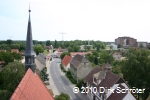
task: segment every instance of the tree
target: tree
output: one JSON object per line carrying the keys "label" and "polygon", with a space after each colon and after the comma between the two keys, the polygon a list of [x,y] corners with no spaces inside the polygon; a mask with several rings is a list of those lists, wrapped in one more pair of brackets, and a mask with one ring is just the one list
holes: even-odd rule
{"label": "tree", "polygon": [[68,47],[68,52],[74,52],[74,49],[72,47]]}
{"label": "tree", "polygon": [[20,51],[25,51],[26,46],[25,43],[24,44],[20,44],[19,52]]}
{"label": "tree", "polygon": [[127,80],[129,85],[132,87],[141,88],[145,88],[144,94],[138,94],[138,97],[141,96],[143,97],[143,100],[147,100],[146,99],[148,96],[150,92],[150,83],[149,85],[150,79],[150,58],[148,56],[150,55],[150,51],[148,50],[143,49],[139,50],[132,48],[130,49],[129,49],[127,53],[125,55],[126,57],[126,61],[125,59],[122,63],[121,71],[122,70],[124,78],[125,79]]}
{"label": "tree", "polygon": [[44,51],[44,49],[40,46],[34,46],[34,50],[36,53],[37,56],[39,53],[43,53]]}
{"label": "tree", "polygon": [[6,42],[7,45],[9,45],[13,43],[14,42],[10,39],[9,38]]}
{"label": "tree", "polygon": [[76,45],[73,46],[74,52],[78,52],[80,48]]}
{"label": "tree", "polygon": [[0,73],[0,100],[9,100],[12,94],[20,82],[25,73],[25,68],[24,64],[21,63],[17,61],[16,61],[12,63],[10,63],[4,67]]}
{"label": "tree", "polygon": [[94,62],[95,65],[98,65],[98,59],[99,58],[95,57]]}
{"label": "tree", "polygon": [[99,62],[101,64],[107,63],[107,62],[111,64],[114,60],[115,59],[111,56],[113,55],[108,54],[108,52],[101,52]]}
{"label": "tree", "polygon": [[38,44],[38,40],[33,40],[33,45],[37,45]]}
{"label": "tree", "polygon": [[8,64],[9,63],[13,62],[14,60],[14,56],[9,52],[0,52],[0,60],[4,62],[3,66],[4,64],[4,66]]}
{"label": "tree", "polygon": [[50,40],[47,40],[46,42],[46,46],[50,46],[51,44]]}
{"label": "tree", "polygon": [[91,46],[87,46],[87,50],[90,50],[91,48]]}
{"label": "tree", "polygon": [[66,55],[70,55],[68,56],[72,55],[68,52],[65,52],[60,55],[61,61],[65,56]]}
{"label": "tree", "polygon": [[17,60],[21,60],[22,59],[22,55],[19,53],[11,53],[14,59]]}
{"label": "tree", "polygon": [[40,76],[44,83],[44,81],[49,81],[49,77],[48,79],[49,74],[47,74],[47,67],[44,67],[40,72]]}
{"label": "tree", "polygon": [[58,48],[57,40],[55,40],[54,44],[54,48]]}
{"label": "tree", "polygon": [[54,98],[56,99],[54,100],[70,100],[70,96],[68,94],[62,93]]}

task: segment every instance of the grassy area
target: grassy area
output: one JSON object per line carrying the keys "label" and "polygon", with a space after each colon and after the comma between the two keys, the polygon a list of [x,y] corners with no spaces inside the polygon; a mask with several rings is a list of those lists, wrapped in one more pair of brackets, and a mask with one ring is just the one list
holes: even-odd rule
{"label": "grassy area", "polygon": [[46,50],[45,49],[43,53],[46,55],[50,53]]}
{"label": "grassy area", "polygon": [[48,89],[51,95],[54,96],[54,94],[52,90],[53,89]]}

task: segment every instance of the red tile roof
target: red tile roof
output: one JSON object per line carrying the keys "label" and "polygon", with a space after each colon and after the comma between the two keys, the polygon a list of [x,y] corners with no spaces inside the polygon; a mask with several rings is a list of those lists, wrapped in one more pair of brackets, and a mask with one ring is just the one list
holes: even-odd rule
{"label": "red tile roof", "polygon": [[78,54],[82,56],[86,55],[87,54],[91,52],[70,52],[71,56],[74,56]]}
{"label": "red tile roof", "polygon": [[104,81],[103,79],[102,82],[97,86],[100,87],[108,87],[109,88],[113,86],[121,77],[115,74],[110,71],[107,71],[106,74]]}
{"label": "red tile roof", "polygon": [[67,66],[69,62],[70,62],[72,58],[69,56],[67,55],[63,58],[62,63],[64,66]]}
{"label": "red tile roof", "polygon": [[54,99],[50,94],[48,90],[38,75],[33,73],[30,68],[29,68],[23,78],[18,86],[11,97],[10,100],[54,100]]}
{"label": "red tile roof", "polygon": [[11,54],[13,52],[18,53],[19,52],[18,49],[11,49]]}
{"label": "red tile roof", "polygon": [[0,50],[0,52],[6,52],[6,50]]}
{"label": "red tile roof", "polygon": [[101,71],[102,69],[103,68],[96,66],[98,67],[96,67],[87,75],[85,79],[90,85],[94,86],[95,84],[93,82],[93,74],[94,74]]}

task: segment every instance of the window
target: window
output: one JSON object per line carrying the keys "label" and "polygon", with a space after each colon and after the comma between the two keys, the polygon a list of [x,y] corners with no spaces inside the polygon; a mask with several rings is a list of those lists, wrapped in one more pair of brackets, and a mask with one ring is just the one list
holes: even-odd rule
{"label": "window", "polygon": [[28,59],[28,64],[32,63],[31,62],[31,59],[29,57]]}

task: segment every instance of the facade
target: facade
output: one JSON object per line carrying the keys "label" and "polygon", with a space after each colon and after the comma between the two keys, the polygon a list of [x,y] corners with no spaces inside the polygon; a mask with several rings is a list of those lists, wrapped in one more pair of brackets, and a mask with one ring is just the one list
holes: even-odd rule
{"label": "facade", "polygon": [[24,54],[25,58],[25,68],[27,72],[28,68],[31,68],[32,71],[35,72],[35,53],[33,48],[32,33],[31,23],[30,18],[30,14],[31,10],[29,10],[29,17],[27,30],[26,45],[26,49]]}
{"label": "facade", "polygon": [[118,50],[117,45],[111,44],[111,50]]}
{"label": "facade", "polygon": [[133,38],[129,37],[117,37],[119,38],[115,39],[115,45],[119,45],[120,43],[121,47],[126,48],[132,47],[136,47],[137,40]]}
{"label": "facade", "polygon": [[70,62],[72,58],[70,56],[66,55],[65,56],[62,61],[63,66],[66,71],[68,71],[69,68],[70,70]]}
{"label": "facade", "polygon": [[78,54],[77,55],[73,57],[70,63],[70,71],[74,79],[78,80],[77,81],[82,79],[86,77],[90,72],[93,68],[90,62],[91,61],[89,61],[84,57]]}
{"label": "facade", "polygon": [[[118,76],[110,71],[106,69],[103,69],[99,67],[94,68],[88,75],[87,74],[85,81],[86,79],[86,84],[87,86],[85,87],[95,88],[97,89],[89,89],[89,92],[87,92],[87,97],[91,100],[136,100],[136,99],[132,94],[128,92],[124,93],[119,93],[115,92],[118,90],[116,90],[117,88],[122,89],[130,88],[128,86],[123,79],[119,76]],[[113,91],[108,91],[108,89],[110,89]]]}

